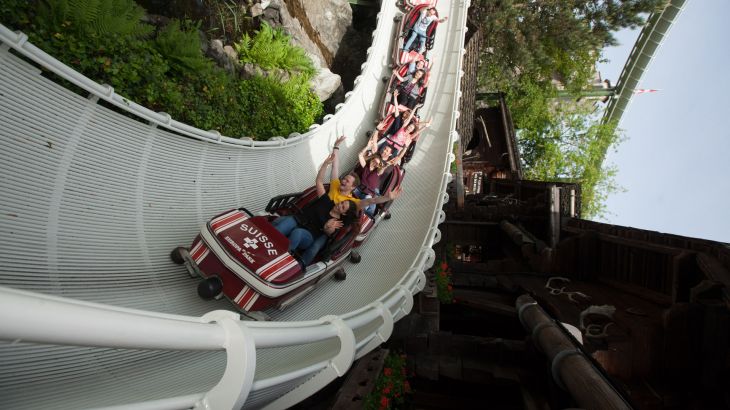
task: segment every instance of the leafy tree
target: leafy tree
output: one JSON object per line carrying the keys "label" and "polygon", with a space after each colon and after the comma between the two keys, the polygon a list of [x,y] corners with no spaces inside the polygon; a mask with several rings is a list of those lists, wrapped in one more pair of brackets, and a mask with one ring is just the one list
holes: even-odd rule
{"label": "leafy tree", "polygon": [[619,189],[612,179],[616,171],[603,166],[603,159],[607,150],[619,143],[621,138],[615,124],[602,124],[599,117],[591,112],[592,108],[576,103],[558,100],[554,80],[558,80],[576,99],[589,85],[594,73],[595,62],[600,58],[602,47],[616,43],[611,32],[627,27],[637,27],[643,24],[645,15],[663,6],[668,0],[474,0],[470,12],[471,20],[482,29],[485,47],[481,59],[479,78],[480,88],[491,91],[504,91],[518,130],[518,140],[527,178],[560,181],[568,180],[581,182],[583,186],[583,216],[590,217],[605,212],[603,201],[608,193]]}
{"label": "leafy tree", "polygon": [[585,86],[585,80],[590,77],[593,63],[599,58],[602,47],[616,43],[611,32],[626,27],[637,27],[644,23],[644,14],[662,7],[668,0],[502,0],[497,2],[490,0],[474,0],[470,14],[474,22],[482,29],[485,47],[489,51],[482,58],[482,85],[491,90],[505,90],[515,84],[521,76],[528,75],[548,82],[554,75],[561,78],[568,89],[578,90]]}
{"label": "leafy tree", "polygon": [[643,16],[652,12],[660,10],[663,6],[667,4],[668,0],[574,0],[572,3],[577,13],[589,22],[591,27],[591,31],[594,36],[603,40],[603,45],[616,45],[616,40],[611,33],[624,28],[630,28],[634,29],[641,26],[645,23]]}
{"label": "leafy tree", "polygon": [[608,150],[620,143],[621,135],[615,123],[603,124],[592,112],[592,107],[587,104],[557,104],[553,101],[542,107],[529,107],[530,113],[527,115],[517,112],[520,119],[533,120],[533,124],[541,124],[539,129],[524,128],[519,130],[519,141],[526,178],[545,181],[568,182],[580,182],[582,187],[582,216],[588,218],[604,215],[606,211],[604,201],[610,193],[620,190],[614,179],[616,170],[603,164],[604,156]]}

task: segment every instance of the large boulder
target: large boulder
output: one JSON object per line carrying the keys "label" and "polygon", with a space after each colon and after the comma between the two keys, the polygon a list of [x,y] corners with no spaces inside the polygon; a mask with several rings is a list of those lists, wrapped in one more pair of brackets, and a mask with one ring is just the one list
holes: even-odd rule
{"label": "large boulder", "polygon": [[352,12],[347,0],[290,0],[288,5],[282,0],[271,0],[267,8],[263,11],[262,19],[272,26],[283,28],[292,38],[292,43],[305,49],[319,71],[318,75],[312,80],[312,87],[323,102],[341,85],[340,76],[331,72],[330,69],[341,40],[347,29],[352,23]]}
{"label": "large boulder", "polygon": [[311,25],[318,35],[321,45],[325,47],[332,56],[336,55],[340,45],[341,41],[347,30],[352,24],[352,9],[347,0],[299,0],[303,7]]}
{"label": "large boulder", "polygon": [[313,90],[319,97],[320,101],[324,101],[330,98],[341,86],[341,79],[339,75],[333,73],[327,68],[321,68],[318,73],[310,82]]}
{"label": "large boulder", "polygon": [[218,65],[231,73],[235,73],[238,65],[238,58],[231,58],[230,51],[236,52],[229,46],[224,46],[222,40],[218,39],[213,39],[204,48],[204,53],[218,63]]}

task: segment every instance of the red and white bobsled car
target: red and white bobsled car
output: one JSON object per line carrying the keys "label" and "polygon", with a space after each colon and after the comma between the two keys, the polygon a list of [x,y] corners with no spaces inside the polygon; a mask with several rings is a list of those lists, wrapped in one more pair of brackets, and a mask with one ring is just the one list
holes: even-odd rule
{"label": "red and white bobsled car", "polygon": [[[383,80],[388,82],[386,89],[385,95],[379,108],[379,113],[381,118],[385,118],[394,113],[394,91],[399,87],[400,83],[396,75],[392,74],[390,78],[385,77]],[[421,58],[415,61],[424,61],[425,73],[421,81],[424,84],[428,84],[430,77],[430,68],[431,62]],[[425,100],[428,87],[426,86],[421,88],[417,102],[417,104],[423,104]],[[409,64],[403,64],[397,68],[397,73],[402,77],[406,77],[408,74],[408,68]]]}
{"label": "red and white bobsled car", "polygon": [[411,8],[423,5],[429,6],[433,6],[435,7],[437,3],[437,0],[403,0],[398,2],[398,5],[403,7],[407,10],[411,9]]}
{"label": "red and white bobsled car", "polygon": [[[411,9],[405,16],[397,17],[400,18],[400,23],[399,30],[396,31],[395,45],[392,58],[395,64],[400,65],[410,62],[414,57],[413,52],[418,53],[419,43],[417,40],[412,43],[409,49],[404,51],[403,48],[408,39],[411,35],[413,28],[418,20],[422,11],[426,10],[433,5],[427,4],[420,4]],[[433,48],[436,31],[439,22],[435,19],[428,27],[426,31],[427,36],[425,40],[425,50],[423,51],[424,57],[427,52]],[[436,11],[436,16],[439,16],[438,11]]]}
{"label": "red and white bobsled car", "polygon": [[[358,247],[366,241],[377,226],[384,220],[390,219],[391,215],[389,209],[393,201],[377,204],[375,210],[372,216],[363,211],[360,217],[360,231],[355,239],[354,247]],[[382,195],[386,195],[400,186],[405,175],[405,171],[398,164],[390,167],[381,175],[379,191]],[[353,250],[351,255],[354,261],[360,259],[359,253]]]}
{"label": "red and white bobsled car", "polygon": [[[378,141],[380,141],[386,136],[396,132],[393,125],[395,118],[393,113],[391,112],[380,121],[376,127],[379,131]],[[405,172],[402,168],[402,166],[411,160],[418,138],[416,138],[410,145],[407,150],[399,165],[401,172]],[[417,126],[420,122],[420,119],[417,114],[412,120],[412,123]],[[401,148],[393,146],[394,150],[398,150]]]}
{"label": "red and white bobsled car", "polygon": [[284,195],[273,198],[267,207],[267,214],[253,215],[244,208],[230,210],[215,217],[206,223],[189,248],[179,247],[172,250],[171,257],[174,262],[185,265],[191,276],[201,276],[204,280],[198,285],[198,294],[205,299],[226,297],[243,313],[257,319],[265,319],[267,315],[250,313],[274,307],[283,309],[313,290],[318,283],[334,275],[339,279],[345,279],[346,275],[341,266],[350,254],[356,238],[360,231],[360,219],[341,229],[332,237],[312,263],[304,269],[292,254],[288,252],[289,240],[271,225],[271,221],[277,216],[273,214],[285,215],[294,213],[316,197],[315,189],[311,188],[300,194]]}

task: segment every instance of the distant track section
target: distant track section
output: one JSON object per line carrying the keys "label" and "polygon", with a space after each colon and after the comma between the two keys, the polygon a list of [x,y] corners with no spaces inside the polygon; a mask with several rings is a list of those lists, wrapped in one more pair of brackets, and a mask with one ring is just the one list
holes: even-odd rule
{"label": "distant track section", "polygon": [[670,0],[666,7],[659,12],[651,14],[637,39],[615,86],[615,93],[608,103],[602,121],[606,123],[612,121],[620,121],[631,100],[635,89],[638,85],[641,78],[653,59],[655,53],[662,44],[664,39],[669,32],[675,20],[681,12],[686,0]]}

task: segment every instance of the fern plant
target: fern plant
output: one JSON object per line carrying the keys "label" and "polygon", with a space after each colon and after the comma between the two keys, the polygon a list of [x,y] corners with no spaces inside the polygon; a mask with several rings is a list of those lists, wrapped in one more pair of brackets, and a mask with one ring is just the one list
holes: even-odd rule
{"label": "fern plant", "polygon": [[139,37],[147,35],[152,32],[152,27],[140,22],[146,12],[132,0],[46,0],[41,3],[38,12],[38,20],[40,24],[52,30],[70,26],[73,30],[82,35],[101,36],[135,36]]}
{"label": "fern plant", "polygon": [[155,40],[155,46],[162,56],[166,58],[173,69],[183,72],[187,71],[192,73],[210,69],[212,62],[202,55],[200,44],[200,38],[197,31],[197,26],[187,22],[181,24],[179,20],[174,20],[162,29]]}
{"label": "fern plant", "polygon": [[313,63],[302,48],[290,44],[290,36],[280,29],[271,27],[264,22],[253,38],[245,33],[240,42],[235,44],[241,63],[253,63],[265,69],[282,69],[290,73],[294,72],[303,74],[309,80],[316,72]]}

